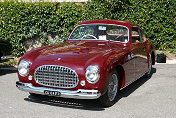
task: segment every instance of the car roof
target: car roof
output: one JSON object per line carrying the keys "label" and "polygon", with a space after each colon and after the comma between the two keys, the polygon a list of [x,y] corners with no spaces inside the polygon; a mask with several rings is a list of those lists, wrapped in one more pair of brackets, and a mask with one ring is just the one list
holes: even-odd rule
{"label": "car roof", "polygon": [[138,26],[136,24],[128,21],[116,20],[91,20],[87,21],[84,21],[78,24],[78,25],[89,24],[112,24],[119,25],[128,26],[126,27],[131,26]]}

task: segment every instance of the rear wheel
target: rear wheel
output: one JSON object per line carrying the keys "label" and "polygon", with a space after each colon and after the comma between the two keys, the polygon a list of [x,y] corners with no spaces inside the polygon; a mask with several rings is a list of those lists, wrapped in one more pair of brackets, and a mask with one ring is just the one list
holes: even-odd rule
{"label": "rear wheel", "polygon": [[117,97],[120,89],[119,86],[120,88],[119,83],[119,77],[117,72],[115,71],[113,71],[109,80],[108,88],[107,89],[106,93],[102,96],[100,97],[100,101],[103,106],[105,107],[109,107],[113,105],[117,101]]}
{"label": "rear wheel", "polygon": [[152,72],[152,58],[150,53],[149,58],[149,66],[148,71],[145,75],[145,77],[150,77]]}

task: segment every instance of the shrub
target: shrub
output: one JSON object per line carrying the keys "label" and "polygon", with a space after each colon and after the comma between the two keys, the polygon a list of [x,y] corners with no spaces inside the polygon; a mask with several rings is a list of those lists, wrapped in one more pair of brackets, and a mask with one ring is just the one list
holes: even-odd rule
{"label": "shrub", "polygon": [[17,56],[21,56],[25,53],[24,46],[24,40],[29,40],[38,35],[45,46],[49,44],[47,37],[48,34],[55,34],[59,35],[60,39],[58,40],[66,40],[69,34],[76,24],[82,21],[88,20],[99,19],[109,19],[124,20],[133,22],[137,24],[142,27],[145,31],[147,35],[149,40],[154,44],[157,49],[174,49],[176,46],[176,35],[175,31],[176,27],[176,0],[158,0],[154,1],[148,0],[92,0],[85,3],[62,3],[64,4],[56,3],[41,2],[33,3],[25,3],[12,0],[8,1],[0,2],[0,38],[10,41],[13,47],[13,55]]}
{"label": "shrub", "polygon": [[47,32],[58,32],[58,20],[59,22],[56,12],[56,6],[53,2],[53,4],[40,2],[38,3],[28,3],[13,1],[7,2],[9,1],[4,1],[6,2],[0,2],[0,38],[2,39],[9,40],[13,47],[13,54],[17,56],[19,56],[25,53],[23,44],[24,40],[30,39],[35,36],[37,35],[42,36]]}
{"label": "shrub", "polygon": [[[158,49],[172,49],[176,48],[176,6],[176,0],[158,0],[154,1],[148,0],[92,0],[87,6],[88,11],[94,16],[95,13],[97,17],[93,17],[93,19],[110,19],[123,20],[133,22],[139,25],[145,31],[148,38],[155,46]],[[89,11],[93,11],[93,13],[91,12]]]}

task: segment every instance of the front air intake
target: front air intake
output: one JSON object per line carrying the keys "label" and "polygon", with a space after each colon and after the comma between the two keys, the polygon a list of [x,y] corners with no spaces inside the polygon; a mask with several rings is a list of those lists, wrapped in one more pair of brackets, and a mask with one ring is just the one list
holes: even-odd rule
{"label": "front air intake", "polygon": [[39,67],[35,70],[34,77],[34,78],[36,82],[37,83],[44,86],[60,88],[75,88],[77,86],[79,81],[78,76],[76,72],[70,68],[62,66],[54,65],[44,65]]}

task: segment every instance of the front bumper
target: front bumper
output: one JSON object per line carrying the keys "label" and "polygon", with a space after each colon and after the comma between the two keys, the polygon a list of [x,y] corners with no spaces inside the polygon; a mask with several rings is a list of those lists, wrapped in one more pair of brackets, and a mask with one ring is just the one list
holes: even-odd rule
{"label": "front bumper", "polygon": [[16,82],[16,87],[20,90],[32,93],[38,94],[45,95],[44,92],[46,90],[51,91],[55,91],[60,93],[61,94],[57,97],[69,98],[82,99],[96,99],[100,97],[101,95],[101,93],[97,90],[93,90],[79,89],[75,91],[67,90],[56,89],[41,87],[36,87],[31,84],[32,83],[28,83]]}

